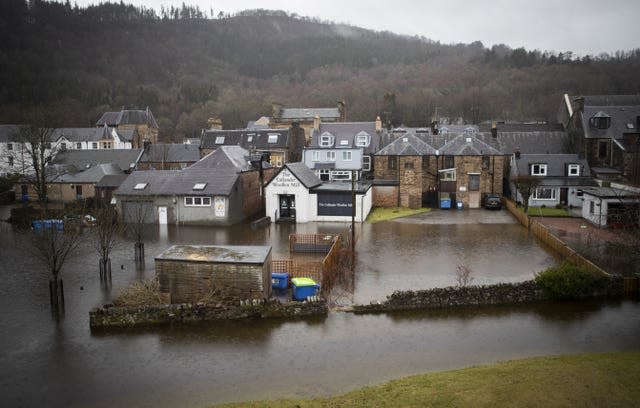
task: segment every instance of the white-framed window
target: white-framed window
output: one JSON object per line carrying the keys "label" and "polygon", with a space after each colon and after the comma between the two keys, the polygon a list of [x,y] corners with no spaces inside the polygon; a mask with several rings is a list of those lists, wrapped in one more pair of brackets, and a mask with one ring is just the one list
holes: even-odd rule
{"label": "white-framed window", "polygon": [[367,155],[363,155],[362,160],[362,171],[370,171],[371,169],[371,157]]}
{"label": "white-framed window", "polygon": [[328,132],[324,132],[320,137],[320,146],[323,147],[329,147],[333,146],[334,142],[334,136]]}
{"label": "white-framed window", "polygon": [[98,143],[96,142],[92,142],[92,149],[98,149]]}
{"label": "white-framed window", "polygon": [[77,142],[76,145],[76,149],[82,149],[82,144],[81,142]]}
{"label": "white-framed window", "polygon": [[184,197],[184,205],[188,207],[194,206],[198,207],[198,206],[202,207],[203,206],[210,207],[211,205],[211,198],[209,197],[204,197],[192,196],[194,197],[186,196],[188,197]]}
{"label": "white-framed window", "polygon": [[370,135],[364,131],[360,131],[356,136],[356,146],[361,147],[365,147],[369,146],[370,142]]}
{"label": "white-framed window", "polygon": [[555,200],[556,198],[556,189],[551,188],[539,187],[534,190],[533,199],[538,200]]}
{"label": "white-framed window", "polygon": [[148,183],[139,183],[134,186],[134,190],[143,190],[147,187]]}
{"label": "white-framed window", "polygon": [[349,145],[349,141],[347,140],[340,140],[340,145],[343,146],[347,146]]}
{"label": "white-framed window", "polygon": [[452,169],[447,169],[441,170],[439,171],[440,175],[440,180],[443,181],[456,181],[456,169],[454,168]]}
{"label": "white-framed window", "polygon": [[531,167],[531,175],[536,176],[546,176],[547,174],[547,164],[532,164]]}
{"label": "white-framed window", "polygon": [[216,136],[215,140],[215,144],[224,144],[225,138],[224,136]]}
{"label": "white-framed window", "polygon": [[334,151],[327,151],[326,154],[326,160],[329,161],[336,161],[336,152]]}
{"label": "white-framed window", "polygon": [[351,180],[351,171],[332,171],[331,174],[331,179],[334,180]]}
{"label": "white-framed window", "polygon": [[312,161],[314,162],[318,162],[320,160],[319,157],[319,152],[317,151],[312,151]]}
{"label": "white-framed window", "polygon": [[13,150],[13,145],[12,143],[8,143],[7,146],[7,150]]}
{"label": "white-framed window", "polygon": [[342,160],[345,161],[351,161],[352,159],[352,152],[350,151],[343,151],[342,154]]}
{"label": "white-framed window", "polygon": [[268,137],[268,144],[274,144],[278,142],[278,134],[269,134]]}
{"label": "white-framed window", "polygon": [[247,137],[247,141],[248,143],[252,143],[253,142],[253,138],[254,134],[248,134]]}
{"label": "white-framed window", "polygon": [[321,181],[329,181],[330,179],[330,170],[328,169],[320,169],[317,174]]}
{"label": "white-framed window", "polygon": [[578,164],[569,164],[568,167],[568,175],[571,176],[580,176],[580,165]]}
{"label": "white-framed window", "polygon": [[199,191],[204,190],[207,184],[208,183],[197,183],[193,186],[193,190],[197,190]]}

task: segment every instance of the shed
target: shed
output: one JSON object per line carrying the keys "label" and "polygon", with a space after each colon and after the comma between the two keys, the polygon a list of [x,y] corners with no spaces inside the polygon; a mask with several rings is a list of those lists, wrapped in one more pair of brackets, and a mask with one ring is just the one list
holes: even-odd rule
{"label": "shed", "polygon": [[230,300],[267,299],[271,296],[271,246],[215,246],[193,245],[174,245],[155,258],[155,267],[161,295],[169,299],[169,303],[181,303],[198,302],[214,291],[217,296]]}

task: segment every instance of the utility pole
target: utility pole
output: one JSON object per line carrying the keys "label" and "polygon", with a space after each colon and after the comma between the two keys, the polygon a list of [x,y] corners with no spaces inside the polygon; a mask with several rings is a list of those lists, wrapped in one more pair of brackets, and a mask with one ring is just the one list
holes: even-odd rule
{"label": "utility pole", "polygon": [[355,223],[356,205],[355,182],[356,171],[352,169],[351,186],[351,195],[352,193],[351,201],[352,205],[351,234],[351,244],[352,264],[353,264],[355,249]]}

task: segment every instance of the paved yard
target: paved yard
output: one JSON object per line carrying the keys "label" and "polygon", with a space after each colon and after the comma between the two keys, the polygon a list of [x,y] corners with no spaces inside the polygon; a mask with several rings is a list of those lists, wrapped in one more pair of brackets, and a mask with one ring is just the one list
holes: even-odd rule
{"label": "paved yard", "polygon": [[513,224],[518,222],[506,209],[496,211],[492,211],[483,209],[467,209],[459,210],[455,209],[447,210],[433,209],[429,212],[392,220],[392,222],[419,224],[450,225],[463,224]]}

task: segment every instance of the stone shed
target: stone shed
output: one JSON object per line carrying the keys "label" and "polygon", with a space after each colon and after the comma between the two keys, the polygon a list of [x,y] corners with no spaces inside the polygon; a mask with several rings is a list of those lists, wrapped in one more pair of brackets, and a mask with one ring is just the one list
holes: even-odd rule
{"label": "stone shed", "polygon": [[192,245],[174,245],[155,258],[155,268],[159,283],[159,290],[163,297],[171,303],[185,303],[202,301],[214,292],[216,298],[221,298],[237,300],[256,299],[268,299],[271,294],[271,246],[214,246]]}

